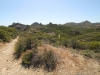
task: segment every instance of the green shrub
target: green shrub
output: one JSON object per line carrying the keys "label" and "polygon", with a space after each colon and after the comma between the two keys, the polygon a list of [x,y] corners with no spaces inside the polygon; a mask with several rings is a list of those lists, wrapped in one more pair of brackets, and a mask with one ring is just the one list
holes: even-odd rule
{"label": "green shrub", "polygon": [[25,39],[26,49],[30,49],[31,51],[33,43],[33,38],[31,37],[29,37]]}
{"label": "green shrub", "polygon": [[76,40],[71,40],[71,45],[70,46],[74,49],[78,48],[78,42],[77,44]]}
{"label": "green shrub", "polygon": [[31,51],[30,53],[24,54],[23,58],[22,59],[22,65],[23,65],[27,67],[29,67],[31,64],[31,60],[33,56],[33,53]]}
{"label": "green shrub", "polygon": [[33,68],[38,68],[43,66],[43,59],[42,55],[38,54],[39,53],[34,52],[33,57],[31,61],[31,66],[32,64]]}
{"label": "green shrub", "polygon": [[57,64],[57,60],[55,59],[54,52],[50,50],[49,51],[45,50],[43,54],[44,67],[46,70],[51,71],[55,69],[56,69]]}
{"label": "green shrub", "polygon": [[46,49],[43,53],[39,54],[38,50],[33,50],[32,52],[25,54],[24,55],[22,59],[22,65],[26,67],[34,66],[33,67],[33,68],[37,68],[44,67],[44,70],[51,71],[55,70],[57,65],[57,60],[53,51],[49,50],[47,51]]}
{"label": "green shrub", "polygon": [[0,41],[5,42],[10,42],[12,38],[13,39],[16,38],[17,34],[17,31],[15,29],[7,27],[1,26],[0,27]]}
{"label": "green shrub", "polygon": [[16,59],[20,58],[21,54],[24,52],[26,47],[23,41],[18,41],[15,46],[15,53],[14,54]]}
{"label": "green shrub", "polygon": [[100,42],[96,41],[91,41],[93,42],[89,42],[89,49],[93,50],[100,49]]}
{"label": "green shrub", "polygon": [[9,37],[12,37],[8,35],[9,33],[5,31],[1,30],[0,31],[0,39],[4,42],[9,42],[11,38]]}
{"label": "green shrub", "polygon": [[63,46],[68,47],[69,42],[66,40],[65,39],[62,43],[62,45],[65,45]]}
{"label": "green shrub", "polygon": [[22,38],[24,37],[19,37],[19,39],[15,46],[15,54],[14,52],[15,58],[20,58],[21,54],[25,52],[27,50],[32,50],[33,48],[36,49],[37,49],[37,48],[39,44],[38,45],[39,41],[38,41],[32,37],[26,37]]}

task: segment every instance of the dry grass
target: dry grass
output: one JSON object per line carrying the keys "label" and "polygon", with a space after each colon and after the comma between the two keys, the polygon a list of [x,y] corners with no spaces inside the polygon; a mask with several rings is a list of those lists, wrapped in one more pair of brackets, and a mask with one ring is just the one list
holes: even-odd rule
{"label": "dry grass", "polygon": [[45,44],[40,47],[37,48],[41,50],[48,49],[49,49],[55,52],[58,56],[59,63],[57,69],[57,74],[60,73],[58,74],[62,73],[60,74],[65,75],[67,74],[70,75],[80,74],[91,75],[99,75],[100,74],[97,69],[98,69],[99,65],[98,62],[92,59],[86,59],[81,55],[70,51],[69,49],[65,48],[66,49],[61,48],[57,48],[50,45]]}

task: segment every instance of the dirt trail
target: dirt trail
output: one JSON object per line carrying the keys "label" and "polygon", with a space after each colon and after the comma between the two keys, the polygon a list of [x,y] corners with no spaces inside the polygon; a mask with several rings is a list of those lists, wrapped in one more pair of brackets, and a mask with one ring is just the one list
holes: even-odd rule
{"label": "dirt trail", "polygon": [[[17,42],[18,38],[15,39],[9,43],[8,43],[4,45],[2,46],[4,47],[0,47],[0,75],[47,75],[46,71],[45,73],[42,69],[39,70],[38,68],[37,70],[31,69],[26,69],[21,66],[21,60],[20,59],[18,60],[14,60],[14,55],[13,57],[15,43]],[[51,73],[47,73],[49,74]]]}
{"label": "dirt trail", "polygon": [[0,75],[100,75],[100,71],[99,73],[97,69],[99,66],[98,62],[95,61],[91,59],[88,59],[88,60],[84,58],[81,55],[77,54],[74,53],[73,55],[68,49],[57,48],[49,45],[44,44],[46,45],[42,45],[42,46],[38,48],[41,50],[45,49],[45,48],[53,50],[56,53],[58,53],[56,54],[60,56],[58,57],[62,59],[58,61],[60,61],[60,65],[57,68],[57,70],[51,73],[50,72],[48,73],[44,71],[41,69],[33,70],[35,69],[26,69],[21,66],[21,62],[20,58],[19,60],[14,60],[13,56],[14,50],[14,46],[18,39],[17,37],[16,39],[15,39],[9,43],[5,44],[5,46],[1,47],[0,48]]}

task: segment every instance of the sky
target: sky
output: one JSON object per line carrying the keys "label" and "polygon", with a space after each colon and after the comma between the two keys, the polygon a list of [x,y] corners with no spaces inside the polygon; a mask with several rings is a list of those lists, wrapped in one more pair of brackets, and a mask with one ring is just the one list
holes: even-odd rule
{"label": "sky", "polygon": [[18,22],[24,24],[29,24],[29,25],[33,23],[34,22],[38,22],[44,24],[48,24],[50,22],[59,24],[63,24],[69,22],[75,22],[77,23],[87,20],[91,22],[100,22],[100,0],[0,0],[0,25],[10,25],[14,22]]}

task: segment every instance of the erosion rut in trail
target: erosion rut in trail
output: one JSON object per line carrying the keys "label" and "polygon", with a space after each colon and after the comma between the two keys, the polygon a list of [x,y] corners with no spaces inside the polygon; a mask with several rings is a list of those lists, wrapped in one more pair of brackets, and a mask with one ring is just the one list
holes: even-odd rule
{"label": "erosion rut in trail", "polygon": [[29,68],[31,69],[27,69],[26,67],[26,69],[21,66],[21,59],[17,60],[16,59],[15,61],[13,56],[15,43],[17,42],[18,38],[15,39],[9,43],[8,43],[4,45],[2,46],[4,47],[0,47],[0,75],[100,75],[100,73],[98,69],[99,67],[99,63],[91,59],[88,59],[88,60],[84,58],[81,55],[77,54],[74,53],[73,55],[68,49],[57,48],[50,45],[45,45],[47,44],[40,46],[42,47],[38,47],[39,50],[49,49],[54,51],[59,57],[59,63],[60,63],[57,68],[54,72],[49,72],[49,73],[45,71],[42,69],[36,69],[36,70]]}

